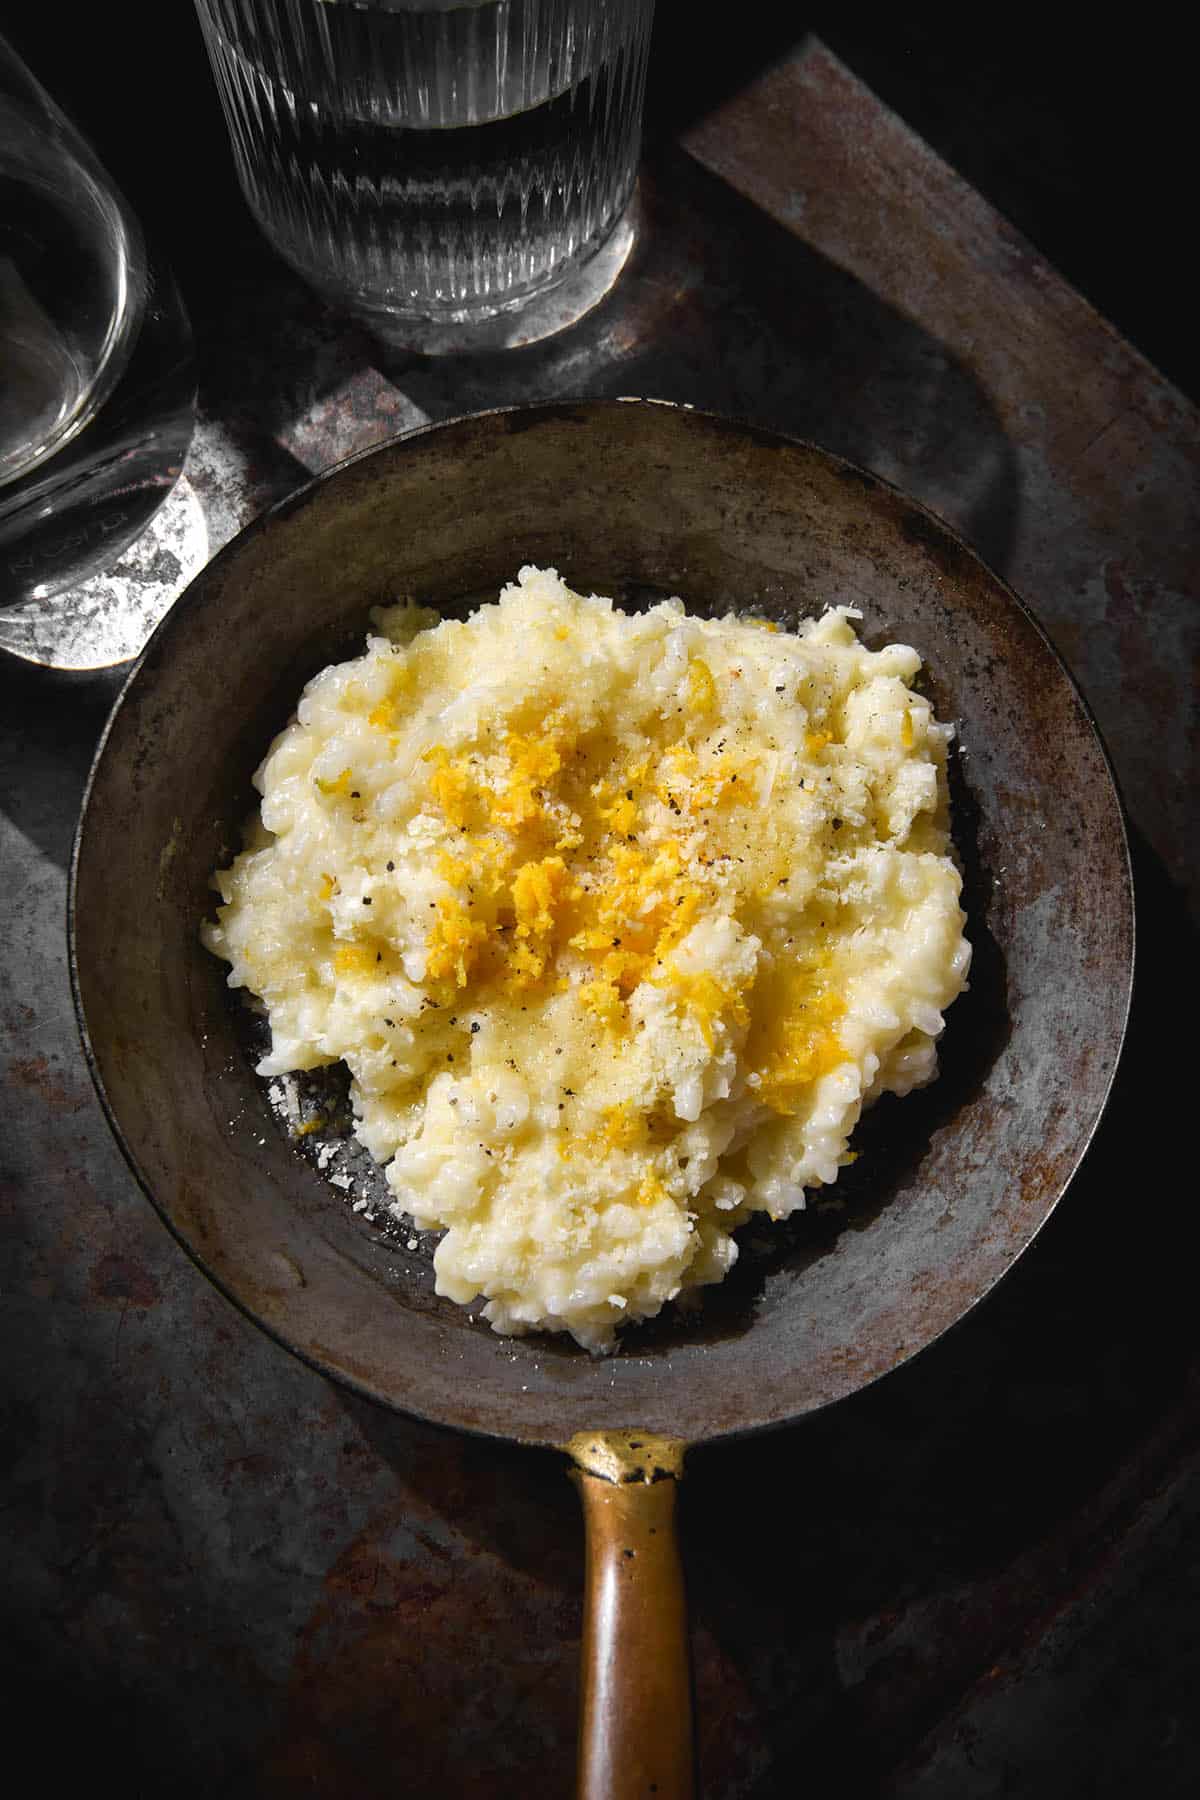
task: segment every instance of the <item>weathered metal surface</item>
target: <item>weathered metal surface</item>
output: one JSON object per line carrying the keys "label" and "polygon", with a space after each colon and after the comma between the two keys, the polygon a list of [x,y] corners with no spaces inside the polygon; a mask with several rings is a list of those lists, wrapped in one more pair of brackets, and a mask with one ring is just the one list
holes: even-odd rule
{"label": "weathered metal surface", "polygon": [[[1190,781],[1197,755],[1197,702],[1178,677],[1194,655],[1200,498],[1200,436],[1195,409],[1168,385],[977,196],[908,134],[833,57],[815,46],[781,65],[691,133],[688,146],[709,168],[839,269],[854,290],[882,296],[928,349],[924,380],[912,383],[903,412],[882,401],[904,436],[865,461],[959,525],[1032,605],[1076,673],[1117,756],[1128,801],[1157,854],[1197,905]],[[972,516],[963,514],[962,474],[937,467],[947,448],[941,400],[950,369],[973,388],[1004,472]],[[886,383],[896,365],[887,356],[873,377]]]}
{"label": "weathered metal surface", "polygon": [[[1193,1211],[1162,1162],[1185,1133],[1193,1098],[1159,1021],[1184,1009],[1195,944],[1176,886],[1195,843],[1178,833],[1195,767],[1179,733],[1190,703],[1192,643],[1174,601],[1194,548],[1196,414],[847,74],[812,47],[693,146],[712,166],[668,155],[644,183],[651,222],[621,286],[591,322],[508,362],[389,368],[252,249],[212,297],[188,291],[201,345],[203,413],[187,469],[215,544],[326,461],[429,417],[554,394],[648,392],[745,414],[864,460],[949,516],[1026,595],[1086,683],[1132,805],[1142,951],[1124,1069],[1085,1170],[1022,1263],[968,1321],[906,1370],[797,1432],[695,1455],[683,1502],[705,1791],[717,1800],[793,1795],[799,1782],[931,1799],[1012,1789],[1024,1796],[1193,1792],[1200,1761],[1195,1705],[1197,1464]],[[582,1568],[577,1506],[555,1458],[479,1444],[392,1417],[329,1386],[250,1328],[179,1254],[125,1173],[91,1092],[73,1034],[62,928],[64,866],[84,775],[113,687],[0,666],[0,1070],[8,1123],[0,1154],[5,1475],[0,1534],[7,1700],[18,1723],[53,1705],[56,1725],[36,1742],[43,1784],[118,1770],[125,1786],[211,1794],[499,1795],[570,1791]],[[1087,452],[1076,395],[1089,407],[1130,408]],[[803,179],[769,180],[800,143]],[[931,221],[944,259],[929,281]]]}

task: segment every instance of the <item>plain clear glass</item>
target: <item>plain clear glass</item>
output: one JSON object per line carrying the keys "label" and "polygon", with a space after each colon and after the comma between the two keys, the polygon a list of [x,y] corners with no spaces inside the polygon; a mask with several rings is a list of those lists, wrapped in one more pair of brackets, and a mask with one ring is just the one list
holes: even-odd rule
{"label": "plain clear glass", "polygon": [[196,0],[244,194],[267,237],[292,266],[331,303],[365,318],[383,337],[433,351],[488,342],[487,322],[522,312],[563,288],[609,245],[629,206],[637,171],[652,0]]}
{"label": "plain clear glass", "polygon": [[0,371],[0,483],[15,479],[52,455],[82,429],[114,387],[128,359],[139,324],[144,296],[144,254],[138,226],[88,147],[8,44],[0,37]]}
{"label": "plain clear glass", "polygon": [[170,274],[147,250],[140,224],[86,142],[6,41],[0,38],[0,608],[43,602],[110,566],[145,528],[179,477],[193,427],[195,384],[190,325]]}

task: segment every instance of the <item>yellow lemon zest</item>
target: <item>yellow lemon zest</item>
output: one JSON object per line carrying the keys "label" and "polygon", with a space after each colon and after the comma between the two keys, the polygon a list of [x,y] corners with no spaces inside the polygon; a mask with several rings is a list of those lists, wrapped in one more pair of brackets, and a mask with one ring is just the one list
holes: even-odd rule
{"label": "yellow lemon zest", "polygon": [[544,809],[537,796],[539,790],[545,788],[561,770],[565,745],[552,734],[535,737],[509,733],[505,746],[510,765],[503,791],[494,800],[494,814],[499,821],[513,828],[519,828],[542,816]]}
{"label": "yellow lemon zest", "polygon": [[507,986],[512,993],[523,990],[536,984],[545,973],[546,959],[525,943],[516,943],[509,954]]}
{"label": "yellow lemon zest", "polygon": [[654,1171],[650,1170],[644,1175],[635,1195],[636,1204],[642,1207],[647,1207],[669,1197],[665,1186]]}
{"label": "yellow lemon zest", "polygon": [[715,705],[717,696],[716,685],[711,671],[706,662],[699,658],[693,658],[689,663],[687,683],[687,704],[694,710],[700,712],[710,712]]}
{"label": "yellow lemon zest", "polygon": [[703,768],[696,750],[681,742],[669,748],[662,759],[663,773],[657,787],[658,796],[666,803],[682,804],[690,813],[708,810],[728,802],[753,800],[756,792],[752,774],[758,760],[752,756],[717,753]]}
{"label": "yellow lemon zest", "polygon": [[347,767],[341,771],[337,777],[331,780],[317,778],[316,783],[320,791],[327,796],[341,795],[348,792],[352,778],[352,770]]}
{"label": "yellow lemon zest", "polygon": [[615,1027],[623,1018],[623,1007],[620,994],[615,984],[602,976],[591,981],[581,984],[577,990],[580,1003],[585,1009],[595,1014],[603,1023]]}
{"label": "yellow lemon zest", "polygon": [[518,868],[512,883],[512,893],[518,938],[547,938],[555,928],[557,910],[568,893],[569,886],[566,865],[560,856],[551,856],[538,861],[526,862]]}
{"label": "yellow lemon zest", "polygon": [[833,1027],[844,1017],[844,1000],[832,987],[825,985],[820,971],[802,968],[786,976],[773,1006],[756,1024],[746,1048],[747,1060],[760,1076],[757,1096],[775,1111],[787,1117],[799,1111],[806,1094],[814,1082],[849,1059],[849,1053]]}
{"label": "yellow lemon zest", "polygon": [[434,746],[422,754],[422,760],[430,762],[434,765],[430,783],[431,796],[450,824],[460,830],[468,824],[472,802],[476,795],[477,785],[474,775],[466,758],[452,759],[444,746]]}
{"label": "yellow lemon zest", "polygon": [[379,952],[375,946],[360,943],[342,945],[336,951],[334,957],[334,969],[339,974],[367,974],[375,971]]}
{"label": "yellow lemon zest", "polygon": [[603,1123],[596,1135],[598,1146],[602,1151],[633,1148],[641,1141],[644,1130],[644,1121],[630,1112],[629,1102],[622,1102],[606,1110]]}
{"label": "yellow lemon zest", "polygon": [[437,918],[427,940],[427,978],[435,981],[453,978],[458,987],[465,987],[471,969],[488,934],[488,928],[482,921],[471,918],[460,901],[454,898],[443,898],[437,904]]}
{"label": "yellow lemon zest", "polygon": [[708,971],[696,973],[681,971],[672,965],[658,984],[667,988],[677,998],[700,1027],[707,1047],[711,1050],[715,1039],[715,1027],[718,1022],[745,1026],[749,1021],[748,1009],[740,993],[720,982]]}
{"label": "yellow lemon zest", "polygon": [[446,850],[438,853],[436,864],[438,874],[452,886],[460,887],[466,884],[474,872],[473,863]]}

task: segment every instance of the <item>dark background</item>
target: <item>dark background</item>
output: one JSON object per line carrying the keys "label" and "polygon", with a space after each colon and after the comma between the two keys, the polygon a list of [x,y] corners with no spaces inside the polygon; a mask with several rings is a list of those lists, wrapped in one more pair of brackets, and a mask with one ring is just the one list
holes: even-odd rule
{"label": "dark background", "polygon": [[[736,1463],[710,1465],[692,1500],[692,1553],[711,1612],[698,1625],[729,1643],[747,1616],[760,1626],[738,1650],[761,1698],[779,1694],[771,1722],[778,1775],[770,1800],[790,1800],[790,1771],[815,1773],[814,1792],[864,1793],[925,1722],[904,1684],[917,1681],[901,1662],[880,1688],[874,1718],[837,1694],[807,1715],[793,1703],[804,1684],[771,1664],[772,1646],[847,1617],[873,1617],[881,1593],[910,1609],[916,1643],[1005,1633],[1004,1620],[957,1617],[955,1584],[1031,1545],[1019,1581],[1047,1593],[1045,1668],[1030,1666],[1018,1694],[999,1692],[996,1734],[1013,1747],[1001,1792],[1048,1793],[1056,1748],[1065,1757],[1057,1793],[1156,1796],[1200,1792],[1196,1689],[1200,1554],[1194,1482],[1158,1497],[1166,1474],[1195,1453],[1195,1257],[1176,1220],[1190,1185],[1173,1167],[1187,1143],[1191,1075],[1172,1058],[1169,1021],[1184,917],[1156,859],[1134,840],[1145,934],[1129,1078],[1105,1125],[1103,1200],[1082,1227],[1078,1205],[1101,1194],[1101,1182],[1081,1185],[989,1307],[986,1328],[958,1338],[953,1355],[923,1362],[804,1433],[805,1497],[811,1516],[825,1519],[828,1570],[809,1546],[806,1587],[769,1542],[744,1544],[741,1564],[721,1566],[721,1525],[763,1499],[779,1469],[773,1445],[755,1445]],[[650,140],[668,140],[813,31],[1187,395],[1200,401],[1193,330],[1193,101],[1182,98],[1182,44],[1135,31],[1033,37],[1007,23],[857,22],[835,14],[740,8],[736,42],[702,23],[712,15],[681,0],[659,0],[646,128]],[[131,3],[75,11],[25,0],[2,28],[93,143],[174,265],[198,331],[200,358],[221,327],[224,275],[258,236],[237,190],[220,113],[191,5]],[[0,1650],[14,1733],[40,1746],[43,1792],[68,1763],[74,1782],[121,1769],[129,1793],[202,1791],[205,1771],[182,1768],[173,1715],[152,1726],[135,1694],[95,1686],[59,1652],[40,1663],[13,1632]],[[1049,1612],[1071,1582],[1054,1525],[1079,1513],[1077,1566],[1124,1563],[1129,1583],[1056,1646]],[[426,1436],[428,1458],[462,1458],[466,1518],[520,1465]],[[75,1447],[72,1474],[137,1451],[133,1433],[110,1415]],[[578,1524],[564,1483],[551,1542],[533,1557],[577,1576]],[[493,1577],[457,1559],[454,1577],[484,1607]],[[1131,1497],[1099,1507],[1092,1545],[1086,1497],[1115,1479]],[[361,1430],[387,1450],[390,1424],[359,1408]],[[1166,1117],[1186,1121],[1139,1150],[1141,1128]],[[1133,1557],[1120,1535],[1150,1493]],[[54,1721],[36,1737],[20,1731],[47,1705]],[[194,1730],[199,1739],[212,1693],[197,1691]],[[1066,1736],[1072,1690],[1080,1697],[1078,1732]],[[204,1643],[206,1621],[183,1620],[183,1634]]]}
{"label": "dark background", "polygon": [[[1039,21],[1038,31],[998,10],[945,22],[846,8],[807,11],[777,4],[722,9],[737,27],[716,27],[717,10],[686,0],[658,0],[647,110],[647,137],[672,136],[813,31],[979,192],[1009,218],[1074,286],[1191,399],[1200,399],[1191,269],[1194,259],[1195,99],[1182,91],[1189,66],[1180,34],[1162,28],[1167,9],[1150,9],[1150,25],[1101,26],[1096,12],[1086,28]],[[253,228],[236,186],[219,108],[191,6],[176,0],[128,0],[119,6],[9,8],[2,29],[93,143],[173,262],[190,306],[201,315],[222,256]]]}

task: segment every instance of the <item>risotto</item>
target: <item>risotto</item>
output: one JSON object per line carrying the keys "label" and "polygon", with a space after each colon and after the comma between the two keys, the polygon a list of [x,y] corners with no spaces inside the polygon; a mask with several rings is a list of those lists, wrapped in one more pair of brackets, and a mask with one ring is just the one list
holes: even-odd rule
{"label": "risotto", "polygon": [[901,1094],[933,1077],[944,1011],[964,986],[970,955],[950,839],[945,764],[950,732],[911,685],[921,659],[907,646],[863,647],[843,606],[788,633],[760,619],[690,617],[676,600],[627,616],[606,599],[572,593],[552,570],[530,569],[463,623],[403,605],[376,612],[364,655],[318,674],[255,776],[263,800],[240,855],[214,878],[223,902],[203,941],[266,1006],[272,1036],[262,1075],[347,1063],[358,1136],[385,1168],[396,1216],[443,1232],[434,1257],[438,1291],[463,1304],[479,1300],[497,1332],[565,1331],[592,1351],[611,1349],[616,1327],[650,1317],[683,1291],[721,1280],[738,1256],[733,1232],[756,1212],[779,1220],[804,1206],[806,1190],[835,1180],[863,1106],[885,1090]]}

